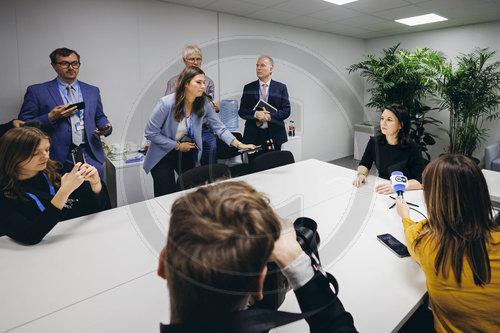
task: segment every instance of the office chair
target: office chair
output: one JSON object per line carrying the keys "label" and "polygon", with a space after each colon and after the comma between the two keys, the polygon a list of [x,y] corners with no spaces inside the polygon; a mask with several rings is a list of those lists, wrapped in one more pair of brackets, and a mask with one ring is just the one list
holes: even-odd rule
{"label": "office chair", "polygon": [[290,151],[271,151],[269,152],[263,153],[259,156],[255,157],[255,159],[251,160],[249,168],[249,172],[252,173],[258,172],[285,165],[294,163],[295,161],[293,155]]}
{"label": "office chair", "polygon": [[178,177],[177,182],[177,186],[178,190],[183,190],[202,185],[211,183],[219,179],[224,178],[231,178],[231,173],[229,167],[223,164],[210,164],[208,165],[200,166],[189,170],[183,173]]}
{"label": "office chair", "polygon": [[495,171],[500,171],[500,141],[498,141],[486,147],[485,148],[485,164],[484,168],[487,169]]}
{"label": "office chair", "polygon": [[[244,175],[248,173],[248,169],[249,165],[243,162],[241,155],[236,147],[229,146],[217,137],[217,155],[218,163],[224,164],[228,166],[231,172],[232,177],[236,177]],[[231,132],[240,142],[243,142],[242,134],[237,132]]]}

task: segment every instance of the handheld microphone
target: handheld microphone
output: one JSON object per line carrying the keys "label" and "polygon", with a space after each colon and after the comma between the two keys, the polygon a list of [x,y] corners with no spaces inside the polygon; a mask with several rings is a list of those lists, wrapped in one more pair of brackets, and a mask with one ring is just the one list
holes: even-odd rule
{"label": "handheld microphone", "polygon": [[391,173],[391,177],[390,178],[391,184],[399,199],[401,200],[403,199],[403,195],[408,184],[408,180],[407,177],[405,177],[401,171],[395,171]]}

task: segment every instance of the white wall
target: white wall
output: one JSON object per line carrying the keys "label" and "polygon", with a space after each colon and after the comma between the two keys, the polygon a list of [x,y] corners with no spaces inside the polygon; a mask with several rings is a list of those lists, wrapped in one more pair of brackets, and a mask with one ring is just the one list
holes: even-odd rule
{"label": "white wall", "polygon": [[180,54],[184,44],[195,43],[202,47],[204,54],[203,68],[215,82],[217,99],[226,98],[240,99],[243,85],[255,79],[255,61],[259,54],[268,54],[277,58],[273,78],[288,85],[293,108],[291,119],[295,120],[299,134],[303,135],[303,158],[316,158],[328,160],[352,154],[352,125],[363,119],[363,83],[357,75],[347,76],[345,68],[364,53],[364,42],[358,39],[317,32],[186,7],[153,0],[115,0],[109,1],[81,0],[18,0],[2,4],[0,19],[1,36],[0,81],[0,122],[5,122],[17,116],[27,85],[52,80],[56,76],[49,63],[48,55],[55,48],[65,46],[77,50],[83,58],[78,79],[100,87],[105,111],[114,126],[114,133],[107,139],[108,143],[142,142],[145,123],[158,99],[163,95],[167,80],[182,69]]}
{"label": "white wall", "polygon": [[[462,53],[469,53],[476,47],[489,47],[497,52],[496,60],[500,60],[500,40],[497,35],[500,31],[500,22],[492,22],[490,23],[471,25],[461,27],[415,33],[375,39],[367,41],[366,46],[366,54],[371,54],[380,55],[382,49],[390,47],[401,41],[401,48],[410,50],[414,50],[418,47],[428,47],[435,50],[441,51],[446,55],[448,59],[452,59]],[[484,157],[484,146],[496,141],[500,140],[500,122],[496,121],[485,126],[490,129],[489,132],[490,135],[484,145],[478,148],[474,154],[474,156],[482,160]],[[448,139],[446,134],[443,130],[436,127],[429,127],[430,132],[440,136],[437,144],[430,149],[432,159],[445,151],[444,150],[448,144]],[[445,110],[433,114],[437,118],[443,122],[442,128],[447,128],[449,123],[449,112]],[[369,115],[373,120],[379,115],[373,112]],[[369,98],[366,93],[365,102]]]}

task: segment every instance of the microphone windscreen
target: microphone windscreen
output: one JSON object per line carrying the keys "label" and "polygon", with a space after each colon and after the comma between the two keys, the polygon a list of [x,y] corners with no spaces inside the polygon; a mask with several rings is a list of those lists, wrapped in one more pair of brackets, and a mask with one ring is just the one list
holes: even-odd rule
{"label": "microphone windscreen", "polygon": [[391,173],[390,181],[391,179],[391,184],[395,192],[405,192],[406,186],[407,188],[408,182],[407,177],[405,177],[401,171],[395,171]]}

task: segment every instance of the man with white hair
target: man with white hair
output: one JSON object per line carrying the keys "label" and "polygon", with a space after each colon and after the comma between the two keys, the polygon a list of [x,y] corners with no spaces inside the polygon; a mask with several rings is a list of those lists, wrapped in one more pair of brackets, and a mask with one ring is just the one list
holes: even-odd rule
{"label": "man with white hair", "polygon": [[[239,116],[247,121],[245,123],[244,138],[245,142],[252,143],[256,145],[262,145],[263,152],[271,150],[281,150],[281,145],[287,141],[287,137],[284,120],[290,116],[290,105],[288,93],[286,85],[277,81],[271,79],[272,72],[274,67],[274,60],[269,56],[264,55],[259,57],[256,66],[256,72],[258,80],[245,85],[240,105]],[[265,101],[277,110],[273,110],[264,108],[260,109],[253,109],[261,99]],[[267,143],[272,139],[272,144]]]}

